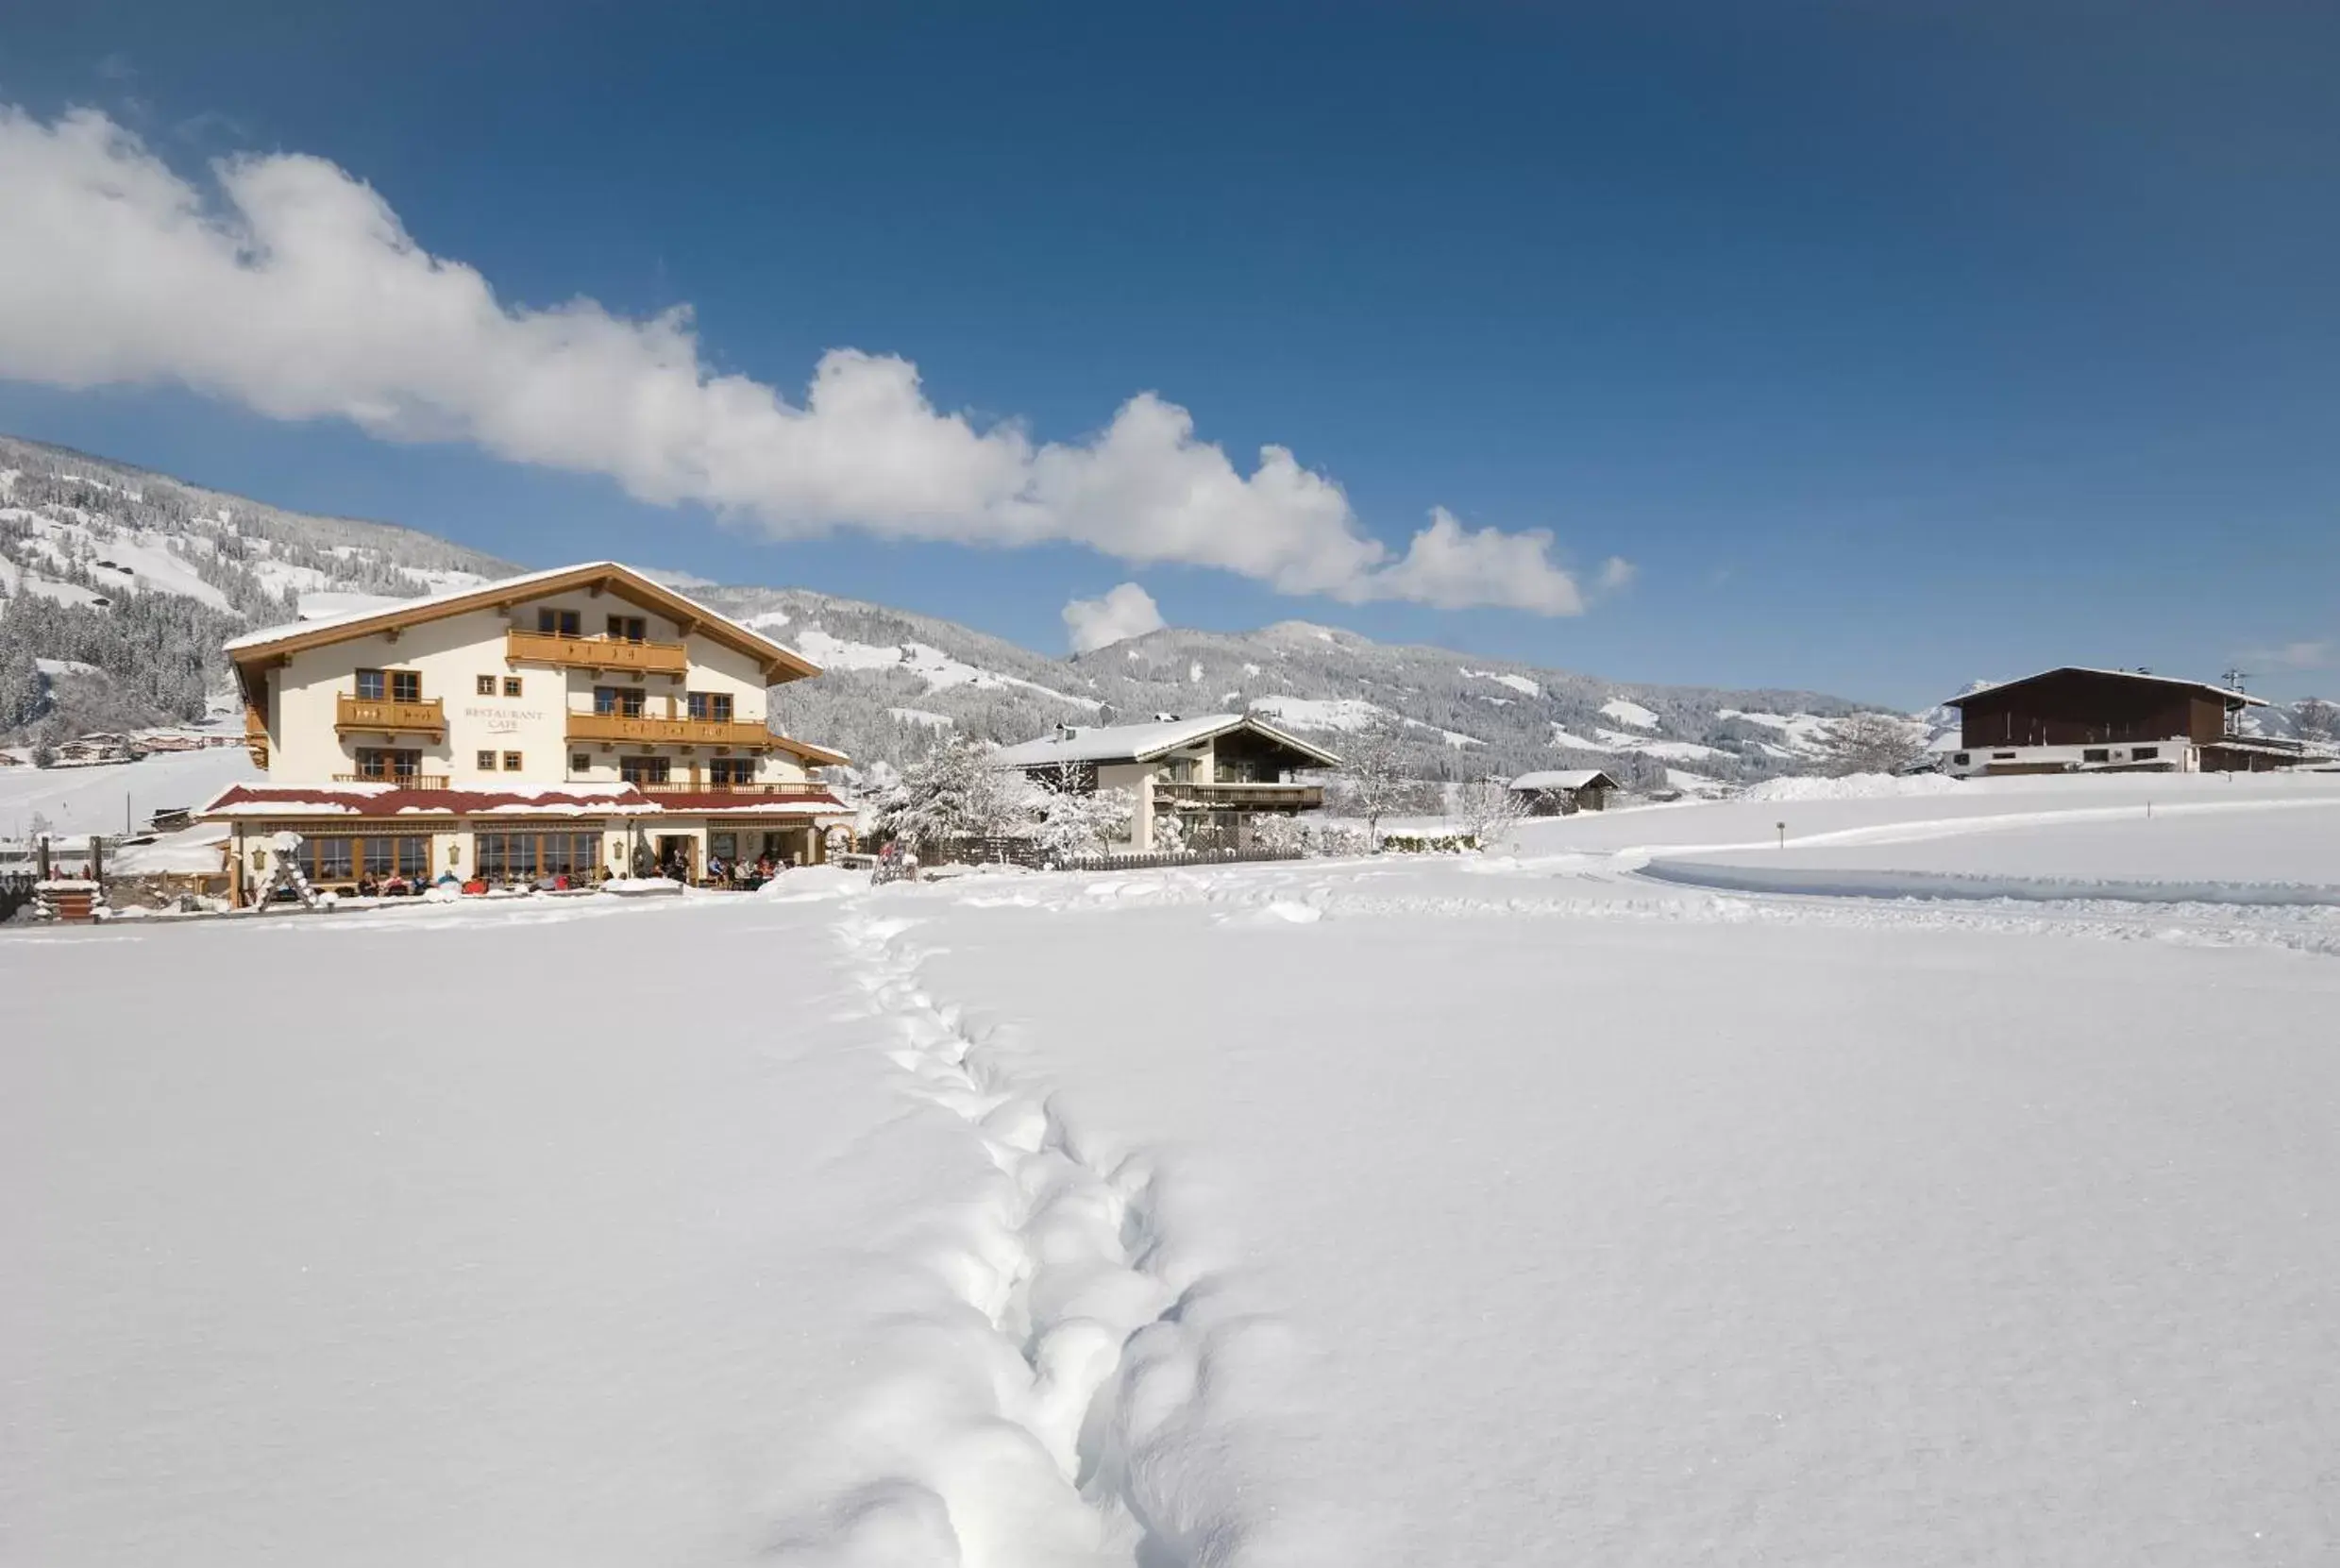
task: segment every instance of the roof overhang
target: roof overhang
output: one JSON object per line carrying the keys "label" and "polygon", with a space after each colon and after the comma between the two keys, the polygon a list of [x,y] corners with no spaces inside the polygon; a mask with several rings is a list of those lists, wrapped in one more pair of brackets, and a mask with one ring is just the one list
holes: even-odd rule
{"label": "roof overhang", "polygon": [[261,666],[298,652],[485,609],[504,609],[553,594],[581,589],[608,593],[675,620],[687,635],[698,634],[756,659],[768,684],[819,675],[819,667],[789,649],[621,564],[598,562],[500,581],[359,615],[289,626],[229,640],[225,649],[241,674],[246,666]]}
{"label": "roof overhang", "polygon": [[1961,709],[1970,701],[2030,685],[2055,677],[2079,676],[2177,687],[2221,699],[2229,709],[2268,705],[2267,700],[2208,683],[2130,670],[2106,669],[2084,666],[2061,666],[1947,698],[1942,705]]}

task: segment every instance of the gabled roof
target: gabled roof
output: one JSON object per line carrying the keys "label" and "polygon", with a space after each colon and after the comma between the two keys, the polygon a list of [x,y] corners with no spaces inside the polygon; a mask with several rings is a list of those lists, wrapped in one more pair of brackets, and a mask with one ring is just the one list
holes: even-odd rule
{"label": "gabled roof", "polygon": [[1271,726],[1249,714],[1220,714],[1189,718],[1109,726],[1063,726],[1053,734],[1002,749],[994,758],[1001,766],[1026,769],[1068,763],[1141,762],[1153,760],[1176,750],[1239,730],[1254,732],[1291,749],[1322,767],[1338,767],[1338,757]]}
{"label": "gabled roof", "polygon": [[597,586],[685,625],[689,630],[757,660],[770,683],[818,675],[819,668],[793,650],[618,562],[601,561],[551,569],[442,592],[383,607],[371,607],[249,632],[227,641],[223,647],[237,664],[295,652],[486,608],[501,608],[556,592]]}
{"label": "gabled roof", "polygon": [[2221,699],[2229,709],[2267,704],[2267,700],[2207,683],[2130,670],[2099,668],[2088,666],[2060,666],[2014,680],[1980,687],[1945,700],[1944,706],[1961,708],[1969,701],[2059,676],[2082,675],[2180,687]]}
{"label": "gabled roof", "polygon": [[1574,791],[1597,783],[1613,789],[1621,787],[1616,780],[1601,769],[1567,769],[1540,771],[1524,774],[1512,780],[1508,787],[1516,791]]}

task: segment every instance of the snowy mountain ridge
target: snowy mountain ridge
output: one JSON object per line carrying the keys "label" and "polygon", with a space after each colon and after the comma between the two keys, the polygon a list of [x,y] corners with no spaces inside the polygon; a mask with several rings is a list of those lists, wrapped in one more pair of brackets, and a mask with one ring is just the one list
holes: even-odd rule
{"label": "snowy mountain ridge", "polygon": [[[1600,767],[1636,785],[1695,788],[1813,770],[1827,754],[1829,723],[1861,706],[1824,693],[1630,683],[1431,647],[1390,645],[1296,617],[1240,633],[1168,628],[1076,656],[1047,655],[937,616],[795,588],[715,585],[685,572],[651,573],[800,649],[827,674],[775,690],[773,711],[783,728],[868,762],[902,765],[959,733],[1012,744],[1066,723],[1107,723],[1248,708],[1331,745],[1387,711],[1407,721],[1413,767],[1424,777],[1471,778],[1566,767]],[[218,643],[244,629],[517,573],[522,567],[422,531],[388,524],[294,513],[66,448],[0,436],[0,735],[39,719],[54,733],[196,717],[226,691]],[[1955,735],[1955,712],[1940,708],[1913,717],[1937,747]],[[2280,708],[2253,714],[2268,733],[2289,733],[2289,717]]]}

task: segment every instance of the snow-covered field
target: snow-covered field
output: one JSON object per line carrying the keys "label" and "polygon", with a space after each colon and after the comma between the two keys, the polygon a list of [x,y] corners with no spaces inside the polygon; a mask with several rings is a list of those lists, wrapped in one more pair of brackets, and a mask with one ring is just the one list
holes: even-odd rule
{"label": "snow-covered field", "polygon": [[229,784],[253,782],[258,776],[242,746],[153,754],[136,763],[42,769],[27,766],[0,768],[0,838],[25,838],[37,818],[46,821],[52,834],[67,836],[123,833],[126,814],[132,827],[142,830],[157,808],[199,806]]}
{"label": "snow-covered field", "polygon": [[1509,853],[1067,877],[988,875],[873,891],[828,871],[783,878],[776,897],[538,900],[117,931],[0,933],[0,1170],[15,1289],[0,1305],[0,1561],[1096,1566],[2327,1561],[2340,1554],[2340,902],[2241,903],[1750,895],[1654,879],[1670,866],[1781,864],[2094,877],[2098,884],[2313,882],[2340,834],[2340,779],[2059,781],[1595,814],[1525,826]]}

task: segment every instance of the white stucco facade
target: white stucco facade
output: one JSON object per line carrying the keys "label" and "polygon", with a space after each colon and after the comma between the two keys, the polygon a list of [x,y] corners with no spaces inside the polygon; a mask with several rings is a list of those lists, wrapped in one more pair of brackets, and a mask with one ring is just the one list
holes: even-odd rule
{"label": "white stucco facade", "polygon": [[[331,886],[423,866],[431,879],[578,882],[639,872],[646,857],[698,875],[712,858],[792,864],[820,859],[825,829],[850,818],[811,772],[842,757],[768,729],[768,683],[818,674],[796,654],[624,567],[605,562],[461,591],[401,606],[252,634],[227,645],[246,699],[246,732],[266,784],[228,791],[204,814],[234,822],[243,840],[288,830],[304,837],[311,877]],[[257,869],[266,857],[246,848],[243,870]]]}

